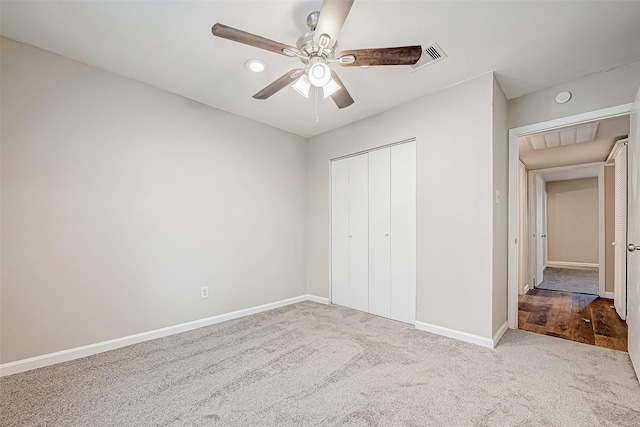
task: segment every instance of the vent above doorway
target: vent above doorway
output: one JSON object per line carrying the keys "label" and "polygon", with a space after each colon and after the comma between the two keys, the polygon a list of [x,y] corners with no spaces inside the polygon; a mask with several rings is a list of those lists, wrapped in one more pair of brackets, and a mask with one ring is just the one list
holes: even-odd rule
{"label": "vent above doorway", "polygon": [[594,141],[599,127],[599,121],[590,123],[568,127],[543,133],[520,137],[519,140],[519,150],[522,152],[533,150],[540,150],[557,147]]}
{"label": "vent above doorway", "polygon": [[443,59],[445,59],[447,56],[438,44],[434,42],[424,47],[420,59],[414,64],[408,66],[414,71],[416,71]]}

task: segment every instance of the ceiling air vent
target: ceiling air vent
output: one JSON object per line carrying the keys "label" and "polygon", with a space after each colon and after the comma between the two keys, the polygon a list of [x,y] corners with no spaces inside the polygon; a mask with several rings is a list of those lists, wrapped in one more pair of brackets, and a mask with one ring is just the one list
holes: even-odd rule
{"label": "ceiling air vent", "polygon": [[447,56],[437,43],[433,42],[435,43],[430,44],[423,48],[422,54],[419,60],[414,64],[409,66],[412,70],[416,71],[428,65],[430,65],[447,57]]}

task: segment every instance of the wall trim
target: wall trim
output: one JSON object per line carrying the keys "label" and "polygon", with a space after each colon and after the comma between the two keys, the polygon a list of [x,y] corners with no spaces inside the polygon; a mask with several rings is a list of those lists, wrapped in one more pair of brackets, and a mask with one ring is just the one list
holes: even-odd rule
{"label": "wall trim", "polygon": [[571,262],[563,261],[548,261],[547,264],[548,267],[563,268],[572,268],[576,269],[583,268],[598,268],[600,264],[596,263]]}
{"label": "wall trim", "polygon": [[309,294],[307,294],[303,296],[307,299],[306,300],[322,304],[328,305],[329,303],[329,298],[325,297],[322,297]]}
{"label": "wall trim", "polygon": [[605,291],[605,292],[600,293],[599,297],[603,298],[614,299],[614,292]]}
{"label": "wall trim", "polygon": [[328,305],[328,298],[307,294],[300,296],[252,307],[167,327],[92,344],[77,347],[7,363],[0,365],[0,377],[14,374],[77,359],[88,356],[171,335],[177,334],[262,312],[305,301],[311,301]]}
{"label": "wall trim", "polygon": [[530,289],[530,287],[528,283],[527,286],[526,284],[523,290],[523,294],[526,294]]}
{"label": "wall trim", "polygon": [[439,335],[474,344],[489,348],[494,348],[494,343],[493,339],[471,334],[464,332],[439,326],[418,321],[415,321],[415,328],[419,330]]}
{"label": "wall trim", "polygon": [[505,321],[496,332],[493,337],[492,343],[493,343],[492,349],[493,348],[495,348],[499,342],[502,337],[508,329],[508,323],[509,322]]}

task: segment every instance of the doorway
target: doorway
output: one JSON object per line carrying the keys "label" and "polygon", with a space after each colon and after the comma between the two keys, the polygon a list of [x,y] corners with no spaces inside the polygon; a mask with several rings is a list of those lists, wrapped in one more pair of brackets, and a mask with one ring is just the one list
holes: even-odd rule
{"label": "doorway", "polygon": [[[588,294],[604,297],[611,297],[606,290],[606,236],[605,229],[607,216],[605,210],[606,205],[605,192],[607,185],[604,172],[604,162],[528,170],[530,184],[528,201],[531,221],[530,248],[531,264],[536,267],[530,272],[533,288]],[[622,123],[618,133],[628,132],[628,124]],[[613,180],[608,185],[613,188]]]}
{"label": "doorway", "polygon": [[[613,308],[613,288],[607,286],[607,265],[613,271],[613,260],[610,264],[605,260],[607,242],[605,234],[604,164],[617,140],[628,134],[630,104],[608,109],[510,130],[510,202],[509,229],[511,245],[509,251],[509,326],[596,345],[626,350],[626,323],[620,319]],[[626,128],[605,142],[612,126],[621,121],[626,122]],[[587,225],[590,233],[578,231],[576,241],[568,241],[567,231]],[[593,209],[588,216],[580,205],[587,200]],[[522,185],[523,167],[527,170],[527,185]],[[527,204],[523,203],[522,189],[528,191]],[[522,217],[526,217],[526,224],[522,224]]]}

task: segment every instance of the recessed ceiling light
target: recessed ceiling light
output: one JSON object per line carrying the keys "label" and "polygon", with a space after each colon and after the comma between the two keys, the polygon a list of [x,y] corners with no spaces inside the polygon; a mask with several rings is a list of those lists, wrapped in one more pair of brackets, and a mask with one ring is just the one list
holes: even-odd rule
{"label": "recessed ceiling light", "polygon": [[259,73],[265,71],[267,67],[267,65],[264,61],[255,59],[250,59],[252,60],[248,60],[245,64],[246,69],[253,72]]}

